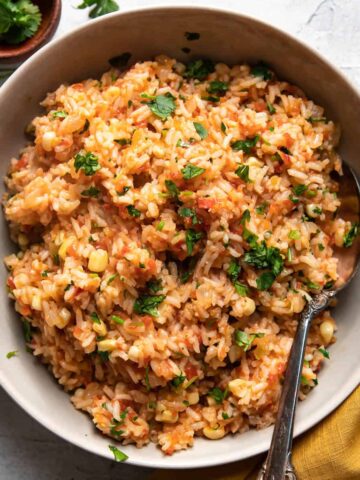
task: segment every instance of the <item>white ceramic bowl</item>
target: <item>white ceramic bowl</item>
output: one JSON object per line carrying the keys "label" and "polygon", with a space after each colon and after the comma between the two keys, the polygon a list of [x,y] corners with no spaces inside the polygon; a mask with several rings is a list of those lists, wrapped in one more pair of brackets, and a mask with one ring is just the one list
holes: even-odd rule
{"label": "white ceramic bowl", "polygon": [[[359,171],[360,107],[359,95],[342,75],[315,52],[288,35],[254,19],[224,10],[190,7],[148,8],[113,14],[91,22],[43,48],[24,64],[0,90],[0,174],[4,175],[11,155],[16,155],[25,142],[24,127],[40,110],[38,104],[45,94],[64,82],[78,81],[101,73],[109,67],[108,59],[126,52],[133,53],[130,62],[163,53],[185,60],[189,58],[181,49],[189,46],[192,50],[190,57],[208,57],[229,63],[263,60],[270,64],[281,77],[301,86],[308,96],[326,107],[328,116],[340,122],[343,132],[341,152],[346,161]],[[66,440],[96,454],[112,458],[108,445],[111,441],[95,430],[89,417],[75,410],[66,395],[44,367],[24,349],[24,341],[18,319],[3,287],[0,291],[0,300],[2,305],[0,354],[1,364],[0,376],[1,384],[14,400],[43,425]],[[360,377],[360,350],[358,346],[360,335],[360,296],[356,292],[360,286],[359,276],[343,294],[335,313],[339,327],[336,344],[330,350],[331,358],[320,373],[319,384],[298,407],[295,434],[300,435],[335,409],[358,384]],[[146,466],[176,468],[190,468],[220,464],[246,458],[266,450],[269,446],[272,428],[222,439],[216,442],[197,438],[194,447],[168,457],[152,444],[140,450],[132,446],[121,447],[129,456],[129,463]],[[1,257],[13,250],[4,220],[1,221]],[[201,36],[198,41],[187,42],[184,36],[184,31],[199,32]],[[6,352],[18,349],[19,356],[10,360],[5,360]],[[6,270],[1,266],[1,281],[5,284]]]}

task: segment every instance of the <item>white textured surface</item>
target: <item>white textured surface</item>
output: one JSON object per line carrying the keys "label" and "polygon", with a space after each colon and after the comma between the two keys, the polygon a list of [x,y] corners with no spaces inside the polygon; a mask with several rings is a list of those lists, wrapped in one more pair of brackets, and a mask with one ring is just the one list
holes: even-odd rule
{"label": "white textured surface", "polygon": [[[61,440],[40,426],[10,400],[4,392],[0,390],[0,480],[116,480],[144,480],[151,471],[125,465],[120,465],[91,455]],[[325,56],[338,66],[355,82],[360,86],[360,0],[196,0],[196,5],[211,5],[234,9],[258,17],[295,35],[322,52]],[[78,4],[81,0],[63,0],[63,16],[56,36],[63,34],[77,25],[87,21],[87,11],[76,10],[73,6]],[[133,7],[154,4],[149,0],[120,0],[122,10]],[[192,3],[179,0],[157,0],[159,5]],[[0,358],[0,362],[10,360]]]}

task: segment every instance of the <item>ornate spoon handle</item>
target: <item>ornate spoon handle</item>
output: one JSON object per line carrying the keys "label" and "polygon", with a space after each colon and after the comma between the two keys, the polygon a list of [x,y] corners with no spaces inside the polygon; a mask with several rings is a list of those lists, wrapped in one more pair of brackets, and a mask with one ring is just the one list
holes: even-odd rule
{"label": "ornate spoon handle", "polygon": [[315,296],[308,304],[301,315],[296,333],[290,353],[282,390],[279,406],[270,448],[267,457],[256,480],[296,480],[295,472],[291,464],[291,454],[294,420],[305,350],[307,337],[308,333],[313,317],[322,311],[328,304],[331,299],[336,293],[335,291],[323,291]]}

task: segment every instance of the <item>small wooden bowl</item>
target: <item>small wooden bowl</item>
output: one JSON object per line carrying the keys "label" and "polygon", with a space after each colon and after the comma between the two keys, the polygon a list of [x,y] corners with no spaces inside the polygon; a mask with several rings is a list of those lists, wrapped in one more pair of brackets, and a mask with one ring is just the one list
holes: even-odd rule
{"label": "small wooden bowl", "polygon": [[42,20],[39,28],[35,35],[32,37],[19,44],[14,45],[10,45],[0,41],[0,65],[10,65],[14,66],[24,61],[42,46],[50,40],[53,36],[59,23],[61,15],[61,0],[33,0],[33,3],[39,6],[42,16]]}

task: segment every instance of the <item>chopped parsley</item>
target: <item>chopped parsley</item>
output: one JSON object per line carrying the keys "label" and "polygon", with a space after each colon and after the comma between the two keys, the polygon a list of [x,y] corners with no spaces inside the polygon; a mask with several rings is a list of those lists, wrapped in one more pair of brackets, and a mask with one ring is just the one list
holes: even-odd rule
{"label": "chopped parsley", "polygon": [[83,170],[86,176],[92,176],[101,168],[99,164],[97,156],[90,152],[83,153],[77,153],[75,157],[74,166],[77,173],[81,169]]}
{"label": "chopped parsley", "polygon": [[164,121],[172,114],[173,114],[176,108],[175,97],[169,92],[164,95],[160,95],[153,97],[149,97],[152,98],[147,104],[154,115],[155,115]]}
{"label": "chopped parsley", "polygon": [[41,274],[42,277],[44,278],[48,277],[49,270],[44,270]]}
{"label": "chopped parsley", "polygon": [[163,302],[166,297],[165,295],[142,295],[137,298],[134,304],[134,312],[140,315],[150,315],[154,317],[158,317],[159,313],[157,307]]}
{"label": "chopped parsley", "polygon": [[207,130],[204,128],[202,124],[197,122],[193,122],[193,124],[198,135],[200,136],[201,140],[207,138],[208,134]]}
{"label": "chopped parsley", "polygon": [[208,102],[216,103],[220,101],[220,98],[217,96],[213,95],[209,95],[207,96],[203,96],[202,99],[205,100],[210,101]]}
{"label": "chopped parsley", "polygon": [[17,356],[18,351],[11,351],[7,353],[6,356],[7,359],[11,359],[13,357]]}
{"label": "chopped parsley", "polygon": [[171,384],[176,388],[177,388],[182,384],[183,384],[187,377],[181,374],[179,375],[173,379],[172,378]]}
{"label": "chopped parsley", "polygon": [[307,120],[308,121],[313,124],[313,123],[326,122],[327,122],[327,121],[326,117],[314,117],[310,116]]}
{"label": "chopped parsley", "polygon": [[186,207],[181,207],[178,212],[178,214],[182,217],[191,218],[193,226],[199,223],[199,220],[196,214],[196,213],[195,209],[193,209]]}
{"label": "chopped parsley", "polygon": [[249,209],[246,209],[242,214],[241,218],[240,219],[240,224],[245,225],[246,222],[250,221],[251,215]]}
{"label": "chopped parsley", "polygon": [[247,296],[248,292],[248,287],[245,285],[237,281],[234,283],[235,290],[238,294],[239,295],[243,297]]}
{"label": "chopped parsley", "polygon": [[53,119],[57,118],[61,118],[62,119],[67,117],[68,115],[69,114],[65,111],[55,111],[53,112],[52,113],[52,117]]}
{"label": "chopped parsley", "polygon": [[115,139],[114,142],[115,142],[121,146],[125,146],[131,144],[131,139],[122,138],[120,139]]}
{"label": "chopped parsley", "polygon": [[226,126],[223,121],[222,123],[221,121],[221,130],[225,135],[227,127]]}
{"label": "chopped parsley", "polygon": [[256,145],[259,139],[259,135],[256,135],[256,136],[242,140],[237,140],[235,141],[230,144],[231,148],[235,151],[242,151],[247,154],[250,154],[252,150]]}
{"label": "chopped parsley", "polygon": [[107,281],[107,285],[111,284],[119,275],[118,273],[115,273],[113,274],[109,277]]}
{"label": "chopped parsley", "polygon": [[165,180],[165,185],[171,198],[177,199],[180,193],[180,191],[175,183],[171,180]]}
{"label": "chopped parsley", "polygon": [[151,390],[151,386],[149,380],[149,366],[146,366],[145,371],[145,380],[146,390],[149,391]]}
{"label": "chopped parsley", "polygon": [[229,266],[227,270],[227,274],[230,279],[232,283],[235,283],[236,282],[241,271],[241,266],[233,259],[231,259]]}
{"label": "chopped parsley", "polygon": [[28,38],[33,37],[38,30],[41,23],[42,16],[39,7],[29,0],[23,0],[15,2],[8,0],[1,0],[0,5],[0,40],[10,44],[18,44],[24,41]]}
{"label": "chopped parsley", "polygon": [[164,221],[160,221],[156,227],[157,232],[158,231],[162,231],[165,225],[165,222]]}
{"label": "chopped parsley", "polygon": [[132,205],[129,205],[125,208],[127,208],[129,215],[136,218],[141,216],[141,212]]}
{"label": "chopped parsley", "polygon": [[259,64],[251,68],[251,74],[258,77],[262,77],[264,80],[268,80],[272,79],[273,75],[269,68],[262,62],[259,63]]}
{"label": "chopped parsley", "polygon": [[128,458],[128,456],[116,447],[112,445],[110,445],[108,446],[111,452],[113,453],[115,461],[118,462],[123,462],[127,460]]}
{"label": "chopped parsley", "polygon": [[22,321],[23,332],[25,341],[26,343],[30,343],[32,339],[32,331],[30,322],[25,318]]}
{"label": "chopped parsley", "polygon": [[109,359],[109,352],[107,351],[97,351],[98,354],[102,362],[106,363]]}
{"label": "chopped parsley", "polygon": [[222,413],[222,417],[225,421],[226,420],[230,418],[228,414],[229,413],[223,412]]}
{"label": "chopped parsley", "polygon": [[350,230],[344,235],[343,244],[344,247],[349,248],[353,243],[355,239],[359,233],[359,223],[352,223]]}
{"label": "chopped parsley", "polygon": [[325,246],[321,243],[318,244],[319,251],[323,251],[325,248]]}
{"label": "chopped parsley", "polygon": [[264,201],[257,207],[256,208],[256,213],[260,215],[264,215],[269,205],[270,204],[266,201]]}
{"label": "chopped parsley", "polygon": [[199,39],[200,38],[200,34],[197,32],[185,32],[185,38],[189,41],[194,41]]}
{"label": "chopped parsley", "polygon": [[187,251],[188,255],[192,255],[194,246],[203,236],[203,232],[198,232],[192,229],[188,229],[190,230],[186,230],[185,240],[186,242]]}
{"label": "chopped parsley", "polygon": [[324,348],[319,348],[320,353],[322,353],[322,354],[325,358],[330,359],[330,356],[328,350]]}
{"label": "chopped parsley", "polygon": [[236,169],[235,174],[240,178],[246,183],[248,183],[250,182],[249,173],[249,166],[247,165],[238,165],[240,166]]}
{"label": "chopped parsley", "polygon": [[163,288],[161,279],[155,279],[153,280],[149,280],[146,284],[147,289],[153,294],[154,294],[162,290]]}
{"label": "chopped parsley", "polygon": [[254,333],[248,334],[245,332],[240,330],[236,330],[235,333],[235,343],[244,350],[244,352],[248,351],[252,346],[253,341],[257,338],[262,338],[266,334],[262,333]]}
{"label": "chopped parsley", "polygon": [[228,83],[227,83],[220,81],[211,81],[208,87],[207,92],[211,94],[217,94],[221,95],[225,94],[228,90],[229,88]]}
{"label": "chopped parsley", "polygon": [[274,107],[271,103],[267,102],[267,108],[270,114],[272,114],[276,113],[276,109]]}
{"label": "chopped parsley", "polygon": [[218,387],[214,387],[213,389],[208,392],[209,396],[210,396],[214,399],[217,404],[221,404],[225,400],[228,395],[228,391],[227,387],[224,391],[222,390]]}
{"label": "chopped parsley", "polygon": [[184,179],[187,180],[193,179],[194,178],[204,173],[205,171],[205,169],[192,164],[187,164],[181,171]]}
{"label": "chopped parsley", "polygon": [[319,207],[317,206],[313,208],[313,211],[314,213],[319,215],[322,214],[322,209]]}
{"label": "chopped parsley", "polygon": [[308,188],[307,186],[302,184],[298,184],[293,187],[293,191],[295,195],[299,196],[303,194],[307,189]]}
{"label": "chopped parsley", "polygon": [[267,247],[265,240],[260,243],[256,243],[255,237],[251,233],[247,236],[247,240],[251,247],[251,250],[245,253],[244,257],[244,261],[258,269],[267,269],[271,270],[261,274],[257,279],[257,286],[259,290],[267,290],[273,283],[275,279],[281,272],[283,268],[283,259],[278,248],[274,247]]}
{"label": "chopped parsley", "polygon": [[92,197],[96,198],[99,195],[100,191],[99,189],[93,186],[90,186],[89,188],[81,192],[81,195],[88,197]]}
{"label": "chopped parsley", "polygon": [[112,315],[111,318],[112,321],[118,324],[123,325],[125,322],[125,320],[120,317],[116,315]]}
{"label": "chopped parsley", "polygon": [[101,322],[99,317],[97,313],[95,312],[94,312],[90,314],[90,317],[93,322],[97,324],[100,324]]}
{"label": "chopped parsley", "polygon": [[318,290],[321,288],[320,285],[311,281],[308,281],[304,282],[305,284],[309,289]]}
{"label": "chopped parsley", "polygon": [[214,72],[215,69],[212,61],[207,59],[200,59],[188,63],[185,71],[183,76],[186,78],[191,78],[196,79],[201,81],[206,79],[210,73]]}
{"label": "chopped parsley", "polygon": [[89,18],[95,18],[109,13],[114,12],[119,10],[119,6],[115,0],[83,0],[81,4],[75,7],[79,9],[84,9],[88,7],[93,7],[89,13]]}

